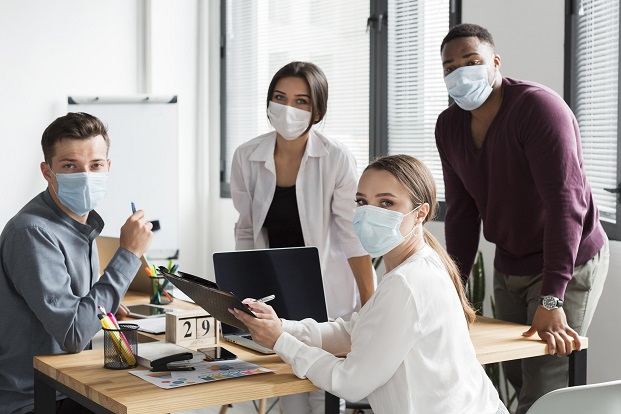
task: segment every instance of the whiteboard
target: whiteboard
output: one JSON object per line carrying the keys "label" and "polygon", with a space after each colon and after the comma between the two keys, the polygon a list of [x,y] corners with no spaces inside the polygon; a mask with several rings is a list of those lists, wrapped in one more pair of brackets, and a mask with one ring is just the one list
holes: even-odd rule
{"label": "whiteboard", "polygon": [[160,230],[154,232],[154,239],[146,256],[156,259],[177,257],[179,244],[178,163],[178,117],[176,96],[161,97],[142,95],[120,97],[79,97],[73,96],[68,98],[68,112],[85,112],[97,117],[107,125],[110,142],[109,157],[111,164],[106,198],[96,210],[102,217],[106,223],[101,235],[119,237],[121,227],[131,214],[131,202],[135,203],[137,209],[143,209],[148,220],[159,220]]}

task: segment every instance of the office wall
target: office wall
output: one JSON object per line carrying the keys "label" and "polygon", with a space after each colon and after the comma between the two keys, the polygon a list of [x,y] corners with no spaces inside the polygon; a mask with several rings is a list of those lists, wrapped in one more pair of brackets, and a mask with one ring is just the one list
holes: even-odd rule
{"label": "office wall", "polygon": [[[53,120],[67,112],[67,95],[129,95],[137,93],[176,94],[179,100],[179,188],[162,189],[162,193],[178,197],[180,206],[180,259],[191,268],[200,270],[195,263],[201,256],[196,228],[198,212],[196,196],[202,189],[197,188],[197,170],[198,157],[196,132],[197,107],[198,1],[151,0],[145,13],[142,6],[147,3],[140,0],[62,0],[51,2],[43,0],[8,0],[0,2],[0,51],[2,56],[0,114],[0,135],[3,145],[0,154],[0,172],[3,201],[0,207],[0,228],[26,203],[47,186],[39,171],[39,164],[42,160],[40,141],[43,130]],[[138,21],[145,18],[149,23],[150,33],[143,42]],[[127,184],[139,191],[141,184],[128,177]],[[149,80],[145,88],[142,81],[145,77]],[[147,60],[141,60],[147,49]],[[147,67],[150,77],[142,69]],[[161,160],[152,160],[155,166]],[[115,165],[112,159],[112,175]],[[149,206],[140,206],[147,211]]]}
{"label": "office wall", "polygon": [[66,99],[69,94],[125,93],[135,91],[136,65],[135,3],[121,0],[92,2],[70,1],[49,2],[36,0],[13,0],[0,2],[0,52],[2,59],[0,82],[0,117],[0,135],[3,144],[0,153],[0,171],[3,200],[0,206],[0,222],[1,226],[31,198],[45,188],[46,184],[39,171],[39,164],[43,159],[40,147],[41,134],[47,125],[66,110]]}

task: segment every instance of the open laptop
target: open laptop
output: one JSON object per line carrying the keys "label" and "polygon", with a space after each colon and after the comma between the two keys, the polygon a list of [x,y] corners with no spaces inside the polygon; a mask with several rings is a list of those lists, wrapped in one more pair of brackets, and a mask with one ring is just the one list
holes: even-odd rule
{"label": "open laptop", "polygon": [[[115,237],[98,236],[96,240],[99,256],[100,272],[102,275],[104,270],[118,249],[120,244],[119,238]],[[146,272],[145,268],[149,266],[148,262],[143,255],[141,258],[141,265],[135,277],[129,286],[129,290],[151,294],[151,281],[149,276]]]}
{"label": "open laptop", "polygon": [[[312,318],[319,322],[328,321],[318,249],[315,247],[296,247],[292,248],[266,249],[223,252],[214,253],[213,258],[216,283],[220,289],[232,293],[241,300],[248,297],[257,299],[273,294],[276,298],[269,302],[279,316],[291,320],[300,320],[306,318]],[[223,323],[221,323],[222,337],[226,340],[255,350],[262,353],[274,353],[269,349],[261,346],[254,342],[248,332]]]}

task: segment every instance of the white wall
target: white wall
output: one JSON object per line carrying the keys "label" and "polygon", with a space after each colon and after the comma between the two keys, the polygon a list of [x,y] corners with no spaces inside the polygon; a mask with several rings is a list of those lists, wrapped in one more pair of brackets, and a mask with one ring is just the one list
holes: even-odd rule
{"label": "white wall", "polygon": [[0,112],[2,119],[0,126],[2,149],[0,153],[0,170],[3,198],[0,208],[0,222],[2,226],[29,200],[47,186],[39,171],[39,164],[43,159],[40,144],[41,135],[46,126],[57,117],[66,113],[67,95],[136,92],[136,27],[136,3],[122,0],[83,2],[78,0],[51,2],[36,0],[12,0],[0,2],[0,53],[2,61],[0,73]]}
{"label": "white wall", "polygon": [[202,232],[196,231],[199,204],[196,197],[204,190],[198,187],[197,165],[206,158],[197,151],[198,19],[198,1],[157,0],[150,2],[149,14],[145,17],[151,24],[151,57],[145,64],[151,68],[150,86],[147,91],[141,85],[140,58],[144,50],[138,34],[142,0],[63,0],[50,2],[43,0],[8,0],[0,2],[0,54],[2,58],[0,81],[0,112],[2,116],[0,131],[3,149],[0,153],[0,173],[4,197],[0,207],[0,226],[4,225],[25,203],[45,188],[46,184],[39,171],[39,164],[43,159],[40,147],[41,133],[51,121],[67,112],[67,95],[128,95],[144,92],[155,94],[177,94],[179,101],[179,138],[180,180],[178,189],[180,208],[180,258],[187,267],[202,272],[200,261],[203,254],[199,249]]}
{"label": "white wall", "polygon": [[[71,95],[120,95],[142,92],[139,77],[138,19],[140,0],[60,0],[52,2],[44,0],[5,0],[0,3],[0,55],[2,59],[0,82],[0,115],[0,135],[3,149],[0,153],[0,180],[4,196],[0,208],[0,227],[29,200],[46,187],[38,166],[41,161],[40,138],[44,128],[54,119],[66,112],[66,96]],[[194,1],[152,0],[148,18],[151,23],[151,71],[150,94],[174,93],[179,95],[180,169],[179,195],[181,215],[181,262],[187,271],[212,277],[211,253],[217,251],[234,249],[233,228],[237,215],[230,200],[219,198],[219,53],[219,1]],[[491,31],[502,59],[501,74],[541,82],[562,93],[563,79],[563,50],[564,0],[506,0],[464,0],[463,21],[481,24]],[[621,243],[612,241],[610,276],[590,331],[589,381],[596,382],[621,377],[621,361],[616,355],[616,344],[621,343],[621,332],[611,327],[620,314],[615,300],[621,292],[621,281],[614,276],[621,269]],[[493,246],[482,240],[488,277],[492,274]],[[440,239],[444,240],[442,223],[431,223],[429,227]],[[198,20],[209,22],[201,26]]]}

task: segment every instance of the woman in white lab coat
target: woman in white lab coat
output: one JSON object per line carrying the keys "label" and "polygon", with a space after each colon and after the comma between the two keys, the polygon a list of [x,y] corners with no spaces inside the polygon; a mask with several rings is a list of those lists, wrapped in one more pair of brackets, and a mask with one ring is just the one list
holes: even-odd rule
{"label": "woman in white lab coat", "polygon": [[435,183],[432,174],[420,161],[403,154],[376,159],[363,173],[358,186],[356,211],[353,223],[356,232],[366,250],[374,257],[383,255],[387,272],[373,295],[363,308],[349,320],[319,323],[309,319],[298,321],[280,320],[269,305],[249,299],[243,300],[258,317],[252,317],[237,310],[229,310],[248,326],[255,341],[271,348],[292,367],[297,376],[309,378],[316,386],[353,402],[366,396],[375,414],[508,414],[493,385],[478,361],[467,328],[476,316],[466,299],[458,269],[443,248],[423,226],[434,214],[436,203]]}
{"label": "woman in white lab coat", "polygon": [[[352,222],[357,179],[355,160],[346,147],[311,128],[323,119],[327,111],[328,85],[324,74],[315,64],[304,62],[292,62],[279,70],[272,79],[267,94],[267,115],[275,131],[260,136],[238,147],[233,157],[231,179],[231,193],[234,205],[240,215],[235,227],[236,250],[250,249],[307,246],[316,246],[319,250],[328,315],[331,318],[348,317],[369,299],[374,290],[374,274],[370,258],[353,231]],[[323,412],[322,392],[318,392],[317,399],[311,396],[308,410],[299,406],[289,409],[289,402],[297,397],[281,399],[286,413]]]}

